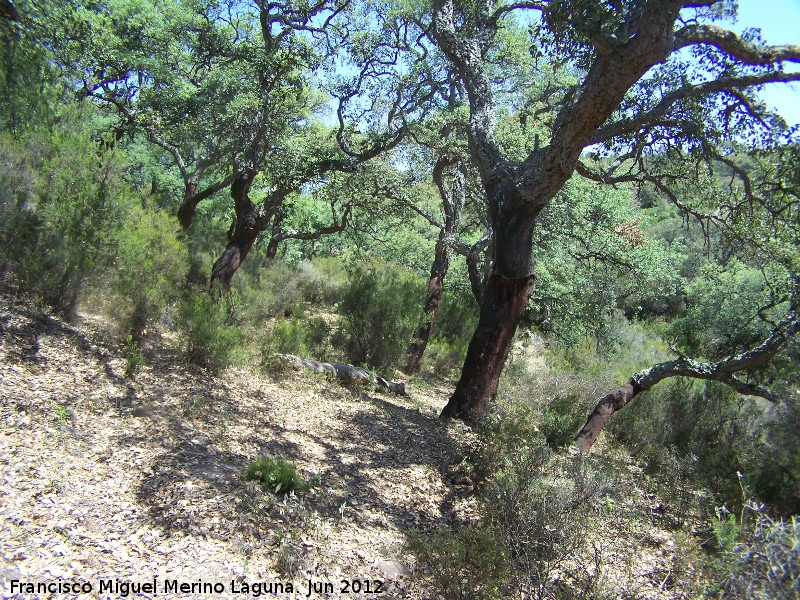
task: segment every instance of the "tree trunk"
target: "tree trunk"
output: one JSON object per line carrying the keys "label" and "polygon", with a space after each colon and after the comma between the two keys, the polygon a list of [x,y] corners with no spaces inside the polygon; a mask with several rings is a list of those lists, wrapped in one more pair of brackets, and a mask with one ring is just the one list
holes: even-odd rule
{"label": "tree trunk", "polygon": [[197,205],[214,194],[232,184],[235,180],[241,176],[241,173],[234,173],[223,179],[218,181],[199,192],[198,191],[199,182],[202,175],[202,170],[198,170],[186,179],[185,184],[184,198],[182,203],[178,210],[177,216],[180,223],[184,230],[188,229],[191,225],[195,216]]}
{"label": "tree trunk", "polygon": [[427,346],[441,301],[443,289],[443,282],[449,267],[451,251],[443,239],[444,233],[443,231],[436,245],[435,256],[431,271],[424,307],[424,312],[426,316],[425,322],[417,329],[414,335],[416,340],[410,344],[408,352],[408,361],[404,371],[408,375],[415,373],[418,369],[420,361]]}
{"label": "tree trunk", "polygon": [[484,282],[479,271],[477,261],[468,257],[466,260],[468,273],[468,277],[470,282],[472,292],[479,307],[483,304]]}
{"label": "tree trunk", "polygon": [[[457,238],[462,212],[466,199],[466,168],[462,161],[451,156],[443,155],[437,161],[432,174],[442,200],[445,219],[437,241],[424,307],[426,319],[414,334],[415,340],[409,346],[407,364],[403,372],[410,375],[417,371],[421,359],[427,346],[441,301],[443,289],[443,281],[449,269],[452,252],[452,240]],[[445,171],[452,167],[452,183],[449,189],[444,183]]]}
{"label": "tree trunk", "polygon": [[232,277],[248,254],[258,236],[265,228],[264,219],[259,216],[255,206],[250,200],[248,194],[257,171],[250,169],[245,169],[237,177],[232,184],[231,191],[234,200],[236,215],[236,220],[229,236],[230,241],[225,251],[213,265],[211,279],[211,289],[218,282],[221,296],[229,293]]}
{"label": "tree trunk", "polygon": [[177,217],[181,225],[184,230],[188,229],[192,224],[198,202],[193,201],[196,195],[198,185],[196,181],[189,181],[185,186],[184,198],[182,203],[177,212]]}
{"label": "tree trunk", "polygon": [[523,315],[533,288],[533,271],[532,240],[537,212],[530,211],[529,215],[521,217],[512,209],[523,201],[514,183],[509,178],[500,178],[487,188],[494,233],[492,246],[495,259],[490,277],[483,290],[479,321],[470,343],[460,379],[454,392],[440,416],[458,418],[470,423],[486,412],[487,402],[495,397],[499,380],[519,321]]}
{"label": "tree trunk", "polygon": [[285,218],[283,213],[279,212],[273,220],[272,230],[272,234],[266,250],[266,262],[273,262],[276,258],[278,249],[281,239],[277,237],[281,230],[281,226],[284,219]]}
{"label": "tree trunk", "polygon": [[486,411],[487,402],[495,397],[500,375],[509,352],[518,321],[524,312],[532,290],[533,276],[517,279],[509,279],[493,272],[485,289],[477,328],[470,342],[461,377],[453,394],[440,416],[458,418],[470,423]]}
{"label": "tree trunk", "polygon": [[588,418],[586,423],[576,437],[576,444],[582,452],[588,452],[605,426],[616,411],[624,407],[638,394],[644,389],[636,380],[632,379],[626,383],[600,399],[595,408]]}

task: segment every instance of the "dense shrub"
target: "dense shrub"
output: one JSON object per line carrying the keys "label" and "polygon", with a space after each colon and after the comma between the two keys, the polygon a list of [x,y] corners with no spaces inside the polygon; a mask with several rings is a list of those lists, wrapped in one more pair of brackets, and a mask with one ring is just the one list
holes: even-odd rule
{"label": "dense shrub", "polygon": [[[604,373],[596,373],[592,366],[588,365],[581,372],[564,363],[558,368],[551,368],[543,362],[530,362],[528,349],[520,348],[507,365],[498,393],[497,414],[503,416],[501,428],[518,427],[534,431],[537,439],[541,439],[553,449],[558,449],[569,445],[585,421],[595,399],[611,384],[606,381],[613,381]],[[539,346],[540,353],[543,349],[540,338],[526,342]],[[505,439],[510,434],[501,432]]]}
{"label": "dense shrub", "polygon": [[438,377],[445,378],[455,376],[464,363],[469,343],[469,339],[456,339],[450,342],[439,338],[429,342],[422,360],[422,365],[428,370]]}
{"label": "dense shrub", "polygon": [[347,278],[341,260],[333,258],[319,259],[293,266],[279,260],[266,262],[254,251],[237,272],[233,282],[233,288],[241,297],[241,309],[238,315],[242,320],[253,323],[260,323],[269,318],[284,316],[301,316],[308,305],[324,305],[331,306],[340,300],[342,292],[347,284]]}
{"label": "dense shrub", "polygon": [[[713,263],[707,263],[686,287],[688,307],[683,315],[670,323],[667,333],[688,356],[706,356],[710,358],[717,358],[751,348],[761,340],[765,339],[771,329],[770,322],[779,320],[783,306],[773,307],[771,301],[776,292],[765,278],[765,273],[758,268],[749,267],[736,260],[731,260],[723,267]],[[765,318],[752,318],[759,313]],[[761,307],[771,307],[762,311]]]}
{"label": "dense shrub", "polygon": [[[451,272],[445,282],[445,288],[435,322],[432,335],[421,362],[422,366],[440,377],[448,377],[454,375],[463,365],[469,343],[477,322],[479,308],[475,299],[466,285],[457,285],[459,272]],[[449,282],[457,284],[449,286]]]}
{"label": "dense shrub", "polygon": [[599,514],[596,508],[602,495],[609,491],[609,478],[597,471],[584,455],[579,454],[571,458],[554,454],[547,446],[541,444],[523,447],[504,457],[503,466],[492,479],[485,495],[485,510],[489,520],[502,535],[509,552],[510,571],[517,589],[528,589],[534,598],[550,598],[556,589],[550,576],[557,571],[568,574],[571,586],[581,598],[593,587],[598,573],[591,575],[581,566],[590,538],[593,518]]}
{"label": "dense shrub", "polygon": [[126,364],[126,370],[125,372],[127,377],[133,377],[139,370],[144,363],[144,359],[141,353],[139,346],[134,339],[132,335],[127,335],[124,353]]}
{"label": "dense shrub", "polygon": [[305,289],[304,293],[306,298],[310,302],[321,302],[328,305],[332,305],[340,301],[343,293],[348,283],[348,276],[343,259],[334,257],[317,257],[307,264],[313,269],[317,276],[313,281],[304,285]]}
{"label": "dense shrub", "polygon": [[429,576],[433,587],[447,599],[496,599],[503,598],[508,576],[505,557],[507,550],[504,545],[503,536],[488,524],[452,530],[446,529],[433,533],[412,533],[406,545],[406,550],[417,557],[417,570]]}
{"label": "dense shrub", "polygon": [[[438,591],[447,598],[485,598],[508,597],[523,589],[530,598],[587,597],[595,587],[600,574],[591,547],[591,533],[595,520],[603,516],[598,509],[604,496],[610,489],[610,478],[595,468],[583,454],[572,457],[555,454],[544,442],[534,423],[515,412],[513,417],[490,416],[479,425],[479,438],[468,459],[478,484],[481,513],[479,522],[454,532],[443,531],[428,539],[426,544],[412,539],[408,549],[416,554],[420,565]],[[558,572],[562,581],[558,584],[552,576]]]}
{"label": "dense shrub", "polygon": [[741,397],[725,385],[712,382],[707,383],[682,379],[675,379],[663,383],[646,393],[614,417],[610,429],[617,438],[636,450],[647,462],[648,471],[666,476],[681,475],[709,489],[715,494],[717,503],[738,506],[741,502],[738,472],[742,474],[752,494],[778,514],[789,515],[800,512],[800,444],[797,433],[800,429],[800,418],[791,408],[768,406],[765,400]]}
{"label": "dense shrub", "polygon": [[304,356],[307,354],[306,340],[307,336],[305,325],[303,320],[295,318],[289,319],[279,319],[274,322],[267,336],[265,348],[265,353],[270,354],[290,354]]}
{"label": "dense shrub", "polygon": [[582,408],[582,404],[577,396],[569,394],[565,396],[554,396],[543,407],[542,422],[540,428],[548,446],[554,449],[560,449],[570,444],[574,441],[576,433],[586,421],[586,411]]}
{"label": "dense shrub", "polygon": [[321,317],[307,317],[304,322],[306,337],[306,343],[311,354],[316,357],[325,357],[327,353],[329,338],[331,333],[331,329],[326,320]]}
{"label": "dense shrub", "polygon": [[[450,272],[446,280],[441,302],[436,318],[432,339],[446,342],[453,344],[459,341],[468,341],[471,337],[477,324],[479,309],[477,302],[469,288],[465,285],[458,285],[459,272]],[[461,283],[466,283],[462,278]]]}
{"label": "dense shrub", "polygon": [[116,235],[117,251],[112,279],[118,298],[115,304],[122,304],[119,312],[124,320],[126,333],[133,336],[134,341],[140,342],[153,322],[164,315],[167,305],[178,299],[180,285],[184,279],[188,257],[187,248],[177,239],[178,227],[174,217],[157,210],[136,209],[131,211]]}
{"label": "dense shrub", "polygon": [[424,283],[419,279],[388,263],[383,265],[361,266],[354,269],[339,306],[340,313],[338,339],[350,360],[359,364],[365,364],[383,370],[399,365],[404,356],[413,331],[416,325],[424,294]]}
{"label": "dense shrub", "polygon": [[0,273],[6,283],[33,293],[66,317],[73,316],[85,281],[109,265],[113,256],[113,232],[131,196],[122,178],[121,162],[118,155],[93,139],[89,110],[83,104],[64,109],[58,131],[43,128],[17,140],[7,137],[0,138],[0,154],[6,157],[0,167]]}
{"label": "dense shrub", "polygon": [[181,322],[185,331],[185,351],[189,361],[212,372],[220,372],[229,364],[232,352],[242,340],[239,329],[230,322],[230,313],[224,302],[218,301],[206,294],[197,294],[191,293],[182,301],[179,311]]}

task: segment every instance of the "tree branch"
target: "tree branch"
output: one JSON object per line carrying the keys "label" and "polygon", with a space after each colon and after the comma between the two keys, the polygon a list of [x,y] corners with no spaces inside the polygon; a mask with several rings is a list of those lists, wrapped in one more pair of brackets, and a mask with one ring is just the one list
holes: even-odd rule
{"label": "tree branch", "polygon": [[800,62],[800,46],[794,45],[762,46],[742,38],[733,32],[724,28],[710,24],[691,24],[677,31],[674,48],[676,50],[693,45],[705,44],[713,46],[744,63],[750,65],[769,65],[785,61],[796,63]]}
{"label": "tree branch", "polygon": [[347,205],[340,221],[334,211],[333,216],[333,223],[329,226],[320,228],[313,231],[302,232],[298,232],[294,230],[285,230],[272,235],[271,239],[271,243],[278,243],[287,239],[308,240],[316,240],[325,235],[329,235],[340,232],[345,230],[347,226],[349,217],[352,211],[352,206]]}
{"label": "tree branch", "polygon": [[672,106],[681,100],[719,92],[733,91],[744,88],[753,87],[769,83],[800,81],[800,73],[788,73],[781,71],[771,71],[759,74],[736,77],[724,77],[699,84],[686,86],[664,95],[660,101],[650,110],[639,113],[636,117],[620,120],[601,127],[592,137],[589,143],[595,144],[604,142],[618,136],[633,133],[650,124],[662,118]]}
{"label": "tree branch", "polygon": [[754,349],[735,356],[728,357],[716,363],[704,363],[682,356],[677,359],[657,364],[633,375],[630,380],[619,388],[599,399],[597,405],[576,437],[576,443],[580,450],[585,451],[589,450],[613,414],[628,404],[636,395],[652,387],[664,379],[677,376],[681,376],[721,382],[743,394],[762,397],[772,402],[779,402],[783,398],[774,391],[762,386],[744,382],[736,377],[735,373],[765,366],[782,348],[800,332],[800,314],[791,309],[766,341]]}

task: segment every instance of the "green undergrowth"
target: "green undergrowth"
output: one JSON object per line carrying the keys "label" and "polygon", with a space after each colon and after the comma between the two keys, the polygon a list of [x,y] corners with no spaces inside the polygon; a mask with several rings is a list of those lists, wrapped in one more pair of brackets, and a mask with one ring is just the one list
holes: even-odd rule
{"label": "green undergrowth", "polygon": [[[737,396],[722,386],[678,379],[661,384],[620,411],[590,458],[571,450],[571,443],[598,398],[625,381],[620,375],[661,360],[661,347],[645,344],[635,324],[620,332],[630,343],[605,356],[592,356],[591,346],[564,348],[535,336],[514,351],[492,411],[481,421],[456,473],[473,481],[479,511],[472,521],[442,528],[432,536],[411,535],[407,549],[417,557],[421,575],[443,598],[502,598],[524,589],[529,598],[617,598],[627,589],[642,585],[637,561],[657,547],[672,560],[659,576],[661,592],[695,598],[797,598],[800,563],[800,524],[793,516],[795,443],[788,437],[792,415],[770,413],[776,409]],[[625,548],[627,557],[609,565],[606,557]],[[620,358],[621,366],[609,364],[614,355]]]}
{"label": "green undergrowth", "polygon": [[275,494],[287,494],[291,492],[299,492],[306,491],[312,487],[302,479],[298,473],[295,465],[280,458],[266,456],[260,458],[248,465],[244,475],[246,480],[258,482],[265,491]]}

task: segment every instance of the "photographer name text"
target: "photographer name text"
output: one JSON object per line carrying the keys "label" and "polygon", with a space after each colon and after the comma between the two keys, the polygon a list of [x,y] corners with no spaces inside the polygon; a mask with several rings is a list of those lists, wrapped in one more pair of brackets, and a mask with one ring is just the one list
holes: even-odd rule
{"label": "photographer name text", "polygon": [[44,582],[13,579],[9,581],[11,594],[58,594],[70,593],[79,594],[104,593],[123,598],[134,595],[149,594],[154,596],[175,594],[216,595],[224,593],[243,594],[252,597],[298,594],[309,597],[325,594],[331,594],[337,591],[341,594],[382,594],[384,584],[382,580],[356,579],[344,579],[339,581],[338,585],[328,581],[317,581],[310,579],[296,586],[293,582],[272,581],[268,582],[251,582],[232,580],[227,584],[219,581],[183,581],[176,579],[155,579],[144,582],[133,582],[116,579],[100,579],[96,582],[63,580]]}

